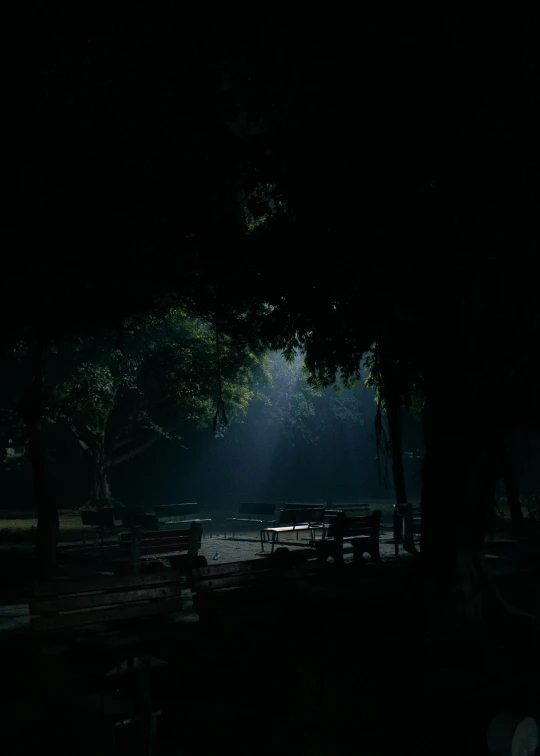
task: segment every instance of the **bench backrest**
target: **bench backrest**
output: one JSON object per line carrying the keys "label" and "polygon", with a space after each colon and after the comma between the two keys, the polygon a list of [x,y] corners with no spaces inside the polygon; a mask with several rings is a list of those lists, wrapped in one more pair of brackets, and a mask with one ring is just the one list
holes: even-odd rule
{"label": "bench backrest", "polygon": [[114,508],[110,507],[93,510],[80,510],[83,525],[88,525],[92,527],[115,528]]}
{"label": "bench backrest", "polygon": [[284,508],[280,513],[279,525],[294,525],[317,523],[322,523],[324,516],[325,509],[324,505],[319,507],[305,507],[293,509]]}
{"label": "bench backrest", "polygon": [[344,503],[338,506],[332,507],[328,506],[326,510],[327,512],[336,511],[342,511],[349,515],[353,516],[357,514],[359,515],[366,516],[371,513],[371,505],[367,504]]}
{"label": "bench backrest", "polygon": [[170,505],[156,506],[154,508],[155,515],[159,518],[180,517],[186,517],[192,515],[199,515],[200,508],[198,502],[189,502],[187,503],[182,503]]}
{"label": "bench backrest", "polygon": [[186,586],[179,572],[170,572],[126,577],[103,577],[98,580],[70,581],[62,580],[38,583],[34,587],[34,595],[30,602],[31,627],[33,631],[44,631],[68,628],[177,611],[181,608],[180,594]]}
{"label": "bench backrest", "polygon": [[292,502],[293,503],[285,503],[283,508],[290,510],[298,510],[318,508],[324,508],[327,506],[323,504],[305,503],[300,502],[296,503]]}
{"label": "bench backrest", "polygon": [[328,537],[332,538],[350,538],[363,536],[367,536],[378,539],[380,528],[380,522],[382,514],[381,510],[374,510],[373,514],[366,516],[348,516],[345,512],[329,513],[328,520],[330,524],[328,530]]}
{"label": "bench backrest", "polygon": [[270,572],[271,566],[268,560],[259,559],[219,565],[206,566],[192,570],[191,577],[191,586],[193,591],[198,592],[208,591],[237,586],[251,582],[259,577],[264,573]]}
{"label": "bench backrest", "polygon": [[214,590],[244,586],[254,582],[275,578],[296,577],[299,568],[305,567],[305,563],[300,564],[296,559],[287,558],[289,554],[285,558],[279,559],[275,558],[252,560],[226,564],[206,566],[192,570],[190,583],[192,590],[196,593],[202,593]]}
{"label": "bench backrest", "polygon": [[146,513],[143,508],[137,507],[139,508],[123,508],[119,513],[123,526],[127,528],[131,528],[136,526],[140,526],[146,529],[157,529],[157,519],[155,515]]}
{"label": "bench backrest", "polygon": [[273,516],[275,512],[275,503],[269,503],[243,502],[239,506],[239,515],[258,515]]}
{"label": "bench backrest", "polygon": [[138,535],[132,529],[132,532],[120,534],[120,549],[125,552],[131,554],[136,536],[140,536],[140,556],[147,556],[157,554],[163,554],[171,552],[190,552],[194,557],[201,545],[201,536],[202,532],[201,528],[197,529],[193,528],[186,529],[153,531],[140,532]]}

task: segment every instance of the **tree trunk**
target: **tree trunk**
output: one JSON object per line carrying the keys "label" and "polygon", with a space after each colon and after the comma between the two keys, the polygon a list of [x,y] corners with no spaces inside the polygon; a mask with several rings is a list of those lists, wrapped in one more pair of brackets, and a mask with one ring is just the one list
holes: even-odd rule
{"label": "tree trunk", "polygon": [[467,624],[482,617],[486,610],[501,619],[525,615],[503,603],[484,565],[484,542],[493,512],[498,474],[499,449],[498,435],[492,425],[492,407],[470,406],[467,392],[459,393],[451,371],[443,366],[442,371],[426,392],[424,432],[426,451],[423,470],[421,552],[420,561],[426,580],[425,607],[438,628],[449,628],[452,623]]}
{"label": "tree trunk", "polygon": [[25,423],[28,434],[28,456],[33,474],[34,492],[38,519],[36,548],[39,573],[49,575],[54,573],[57,563],[57,551],[59,527],[58,513],[51,486],[48,468],[46,442],[44,438],[44,399],[43,392],[45,360],[47,345],[44,339],[40,339],[36,345],[31,383],[23,404],[21,415]]}
{"label": "tree trunk", "polygon": [[509,440],[507,440],[503,443],[502,456],[502,476],[506,493],[511,519],[513,529],[516,535],[520,535],[523,522],[523,515],[520,502],[518,481],[512,457],[512,452]]}
{"label": "tree trunk", "polygon": [[93,493],[92,500],[96,506],[108,506],[112,501],[111,489],[108,472],[108,465],[100,464],[102,465],[96,465],[93,476]]}
{"label": "tree trunk", "polygon": [[[478,608],[476,602],[478,598],[473,582],[475,573],[474,564],[482,548],[482,525],[479,508],[473,506],[472,495],[475,466],[478,462],[479,439],[475,438],[474,413],[465,414],[468,420],[466,433],[460,433],[449,395],[447,404],[444,389],[439,388],[442,395],[437,396],[433,386],[433,394],[426,397],[425,416],[425,430],[426,452],[423,466],[421,552],[422,562],[426,565],[434,578],[439,607],[448,610],[450,614],[463,611],[466,615],[474,616]],[[458,608],[461,598],[463,605]]]}
{"label": "tree trunk", "polygon": [[[401,393],[393,372],[393,366],[382,363],[383,372],[384,398],[385,402],[392,458],[392,472],[396,498],[396,506],[394,510],[394,537],[396,542],[402,539],[404,534],[403,521],[399,513],[399,507],[407,505],[407,498],[403,462],[401,399]],[[414,544],[412,528],[412,513],[405,529],[405,538],[403,544],[404,549],[411,553],[417,552]]]}
{"label": "tree trunk", "polygon": [[111,466],[111,462],[106,447],[106,431],[104,426],[97,437],[94,453],[93,487],[91,501],[92,505],[98,507],[111,506],[113,502],[111,492],[111,488],[109,478],[109,471]]}
{"label": "tree trunk", "polygon": [[119,503],[112,494],[110,479],[110,473],[112,468],[134,457],[152,446],[160,440],[160,436],[157,435],[133,447],[115,454],[114,448],[115,444],[107,440],[107,417],[102,430],[96,435],[96,441],[93,453],[93,482],[91,504],[96,507],[111,506]]}

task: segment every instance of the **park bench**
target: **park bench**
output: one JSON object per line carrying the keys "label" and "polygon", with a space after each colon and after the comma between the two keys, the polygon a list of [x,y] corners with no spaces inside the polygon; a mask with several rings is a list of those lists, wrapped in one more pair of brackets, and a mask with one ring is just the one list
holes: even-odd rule
{"label": "park bench", "polygon": [[[249,525],[262,525],[272,520],[275,512],[275,503],[255,503],[246,502],[239,504],[238,516],[226,518],[226,522],[232,522],[232,537],[234,537],[237,524],[241,523]],[[224,535],[226,538],[226,531]]]}
{"label": "park bench", "polygon": [[323,505],[319,507],[304,507],[300,509],[292,509],[284,508],[280,513],[279,522],[275,525],[261,529],[261,548],[264,552],[264,542],[271,539],[271,552],[273,553],[275,545],[278,543],[280,535],[289,532],[295,532],[298,541],[300,531],[308,531],[310,534],[310,541],[314,545],[316,531],[320,529],[324,530],[323,521],[325,509]]}
{"label": "park bench", "polygon": [[[150,753],[156,734],[156,722],[161,710],[152,703],[152,668],[164,666],[164,662],[150,655],[147,644],[122,634],[112,642],[103,635],[103,625],[112,628],[125,625],[127,620],[134,621],[173,614],[182,610],[186,599],[182,595],[188,587],[185,577],[178,571],[135,576],[109,577],[82,581],[61,580],[36,583],[30,603],[31,631],[45,640],[52,635],[57,643],[42,646],[40,653],[41,675],[45,684],[56,676],[52,672],[59,664],[58,635],[66,632],[73,637],[73,631],[97,629],[92,643],[71,643],[59,653],[67,656],[67,664],[78,681],[83,674],[86,683],[79,693],[68,686],[62,707],[80,720],[82,727],[99,730],[98,746],[113,746],[128,730],[137,743],[130,753]],[[57,701],[53,708],[61,706]]]}
{"label": "park bench", "polygon": [[181,604],[180,593],[187,588],[185,578],[177,570],[160,573],[132,576],[102,577],[98,579],[77,581],[61,580],[37,583],[34,587],[33,596],[29,604],[31,619],[31,629],[35,632],[70,629],[76,627],[152,615],[179,611]]}
{"label": "park bench", "polygon": [[324,538],[329,526],[337,514],[341,512],[345,513],[348,516],[369,516],[371,512],[371,506],[368,504],[361,504],[349,503],[338,506],[340,507],[328,506],[325,509],[325,515],[323,523],[325,528],[323,535]]}
{"label": "park bench", "polygon": [[122,522],[123,529],[130,529],[134,527],[140,527],[146,530],[157,530],[157,518],[154,514],[145,512],[144,508],[138,507],[124,507],[116,511],[116,515]]}
{"label": "park bench", "polygon": [[118,534],[119,530],[115,524],[114,508],[110,507],[105,507],[100,509],[81,509],[80,512],[83,526],[89,526],[90,530],[83,527],[82,534],[83,545],[86,545],[86,537],[90,534],[93,538],[95,543],[100,540],[103,547],[104,537],[107,534]]}
{"label": "park bench", "polygon": [[341,505],[338,507],[327,505],[325,510],[325,514],[329,515],[333,513],[344,512],[348,515],[355,516],[369,516],[371,512],[371,505],[351,502]]}
{"label": "park bench", "polygon": [[[277,550],[273,556],[259,559],[218,565],[208,565],[192,570],[190,577],[190,586],[193,593],[194,604],[202,621],[216,620],[220,607],[227,606],[230,610],[234,597],[241,610],[253,614],[254,604],[267,604],[269,598],[274,597],[282,598],[287,589],[304,575],[307,565],[306,556],[292,553],[283,548]],[[246,601],[245,590],[255,589],[250,594],[250,599]]]}
{"label": "park bench", "polygon": [[343,546],[345,542],[350,542],[353,548],[354,560],[361,561],[364,552],[368,552],[374,561],[380,561],[379,544],[379,535],[381,514],[381,510],[376,510],[369,516],[351,517],[342,512],[338,512],[331,518],[323,538],[315,544],[319,561],[325,562],[330,555],[334,560],[338,564],[343,564]]}
{"label": "park bench", "polygon": [[202,526],[200,522],[192,521],[190,528],[174,530],[164,530],[145,531],[137,527],[128,532],[120,533],[120,548],[124,556],[122,563],[127,562],[133,575],[140,572],[142,563],[158,559],[166,559],[176,566],[186,565],[189,570],[198,556],[198,551],[201,545]]}
{"label": "park bench", "polygon": [[[368,516],[371,512],[371,506],[367,504],[346,503],[339,506],[334,506],[330,503],[327,503],[325,507],[323,522],[325,529],[327,529],[331,519],[339,512],[343,512],[350,516],[354,516],[358,515],[363,516]],[[306,508],[310,508],[324,506],[321,504],[286,503],[284,507],[286,509],[293,509],[302,510]]]}
{"label": "park bench", "polygon": [[154,507],[154,512],[158,520],[160,529],[169,529],[180,523],[184,523],[201,522],[209,525],[210,529],[210,535],[212,535],[212,519],[208,518],[200,518],[199,514],[200,510],[199,504],[195,502],[190,502],[171,505],[160,505]]}

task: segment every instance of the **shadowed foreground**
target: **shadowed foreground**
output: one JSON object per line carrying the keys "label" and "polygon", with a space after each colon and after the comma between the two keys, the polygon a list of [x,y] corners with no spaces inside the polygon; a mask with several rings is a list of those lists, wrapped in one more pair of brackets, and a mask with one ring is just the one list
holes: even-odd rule
{"label": "shadowed foreground", "polygon": [[[362,754],[486,754],[485,733],[490,719],[500,708],[539,706],[531,675],[536,663],[530,641],[505,631],[504,639],[491,626],[465,632],[452,631],[428,644],[420,616],[400,605],[411,572],[403,562],[399,569],[394,565],[348,565],[339,570],[331,566],[293,588],[272,592],[234,591],[221,598],[211,624],[163,620],[142,622],[99,635],[99,645],[93,632],[73,634],[60,653],[39,662],[39,643],[26,632],[4,634],[5,689],[10,691],[7,718],[14,741],[6,753],[26,753],[46,743],[60,753],[107,753],[105,735],[94,721],[76,718],[76,695],[84,690],[90,673],[106,672],[131,644],[168,663],[153,672],[153,699],[162,712],[158,720],[158,754],[211,753],[225,748],[239,754],[287,752],[302,754],[348,754],[353,743]],[[509,578],[504,591],[513,591]]]}

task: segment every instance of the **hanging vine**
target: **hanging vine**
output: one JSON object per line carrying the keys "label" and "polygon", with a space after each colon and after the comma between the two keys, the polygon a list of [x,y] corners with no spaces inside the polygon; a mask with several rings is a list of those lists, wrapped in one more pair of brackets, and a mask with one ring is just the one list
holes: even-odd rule
{"label": "hanging vine", "polygon": [[216,343],[217,365],[218,387],[218,397],[215,415],[213,421],[213,432],[214,436],[221,435],[228,423],[228,420],[225,408],[225,404],[223,398],[222,385],[221,366],[220,353],[219,332],[217,316],[216,315],[215,322]]}

